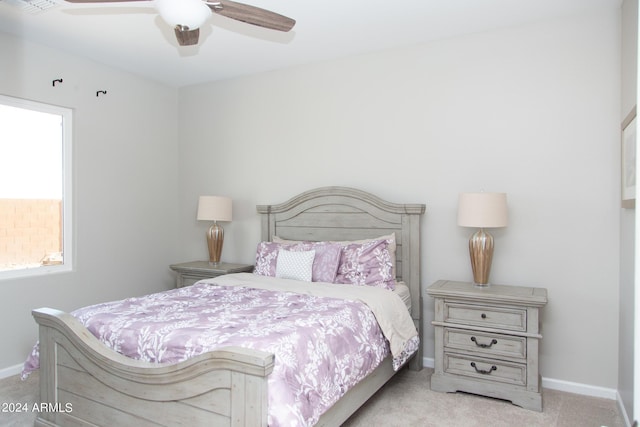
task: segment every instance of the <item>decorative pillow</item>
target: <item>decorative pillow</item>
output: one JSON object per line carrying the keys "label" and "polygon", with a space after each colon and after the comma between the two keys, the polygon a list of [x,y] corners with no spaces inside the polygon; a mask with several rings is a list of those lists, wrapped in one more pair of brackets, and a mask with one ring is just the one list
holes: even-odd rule
{"label": "decorative pillow", "polygon": [[260,242],[257,247],[255,265],[254,270],[254,274],[275,277],[276,273],[277,260],[279,249],[287,248],[291,245],[284,245],[280,243],[270,242]]}
{"label": "decorative pillow", "polygon": [[307,242],[300,243],[290,246],[289,250],[294,251],[302,251],[315,250],[315,256],[312,268],[312,282],[324,282],[333,283],[335,279],[341,257],[342,250],[342,246],[336,243],[322,242]]}
{"label": "decorative pillow", "polygon": [[312,281],[319,281],[332,283],[336,276],[341,256],[342,249],[342,245],[325,242],[296,242],[296,244],[286,244],[274,242],[260,242],[257,247],[254,274],[275,277],[279,250],[283,249],[297,252],[302,251],[315,250],[316,252],[312,268]]}
{"label": "decorative pillow", "polygon": [[340,264],[338,269],[338,273],[334,282],[336,283],[382,287],[391,290],[395,289],[395,279],[393,273],[390,251],[388,250],[389,244],[389,240],[373,240],[362,243],[350,243],[343,246]]}
{"label": "decorative pillow", "polygon": [[276,277],[288,279],[292,279],[311,282],[312,278],[312,268],[316,252],[315,250],[303,251],[293,251],[281,249],[278,252],[276,271]]}
{"label": "decorative pillow", "polygon": [[[388,240],[388,250],[391,258],[392,266],[392,275],[395,279],[396,275],[396,253],[397,245],[394,231],[388,235],[385,235],[378,237],[370,239],[365,239],[350,241],[331,241],[326,243],[336,243],[345,246],[352,243],[361,244],[370,242],[378,240]],[[305,243],[304,241],[300,241],[290,240],[284,239],[277,236],[273,236],[273,242],[285,244],[294,244]]]}

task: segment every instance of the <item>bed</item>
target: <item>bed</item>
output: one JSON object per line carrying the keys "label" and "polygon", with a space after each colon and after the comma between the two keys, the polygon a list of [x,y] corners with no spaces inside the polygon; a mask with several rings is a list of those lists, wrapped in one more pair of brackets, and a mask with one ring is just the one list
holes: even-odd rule
{"label": "bed", "polygon": [[[39,413],[35,425],[40,426],[137,425],[159,425],[264,426],[268,424],[268,380],[276,362],[273,353],[237,346],[230,346],[207,352],[178,363],[160,364],[131,359],[107,348],[72,315],[49,307],[33,310],[33,315],[39,326],[40,401],[48,404],[47,409]],[[302,193],[281,204],[256,206],[262,222],[262,241],[355,241],[393,234],[396,244],[394,273],[397,281],[405,284],[410,297],[410,315],[418,336],[422,337],[422,297],[420,281],[420,222],[426,206],[419,204],[399,204],[387,202],[366,192],[346,187],[324,187]],[[369,374],[320,416],[316,426],[339,426],[395,374],[392,357],[388,356]],[[410,369],[422,370],[422,344],[407,363]]]}

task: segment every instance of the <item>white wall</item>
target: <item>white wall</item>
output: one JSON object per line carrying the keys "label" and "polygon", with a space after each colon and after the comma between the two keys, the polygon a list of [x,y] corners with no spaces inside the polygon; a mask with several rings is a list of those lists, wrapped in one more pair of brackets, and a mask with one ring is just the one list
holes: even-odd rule
{"label": "white wall", "polygon": [[[33,308],[44,306],[70,310],[89,304],[166,289],[174,283],[168,265],[178,259],[177,231],[178,209],[175,202],[178,196],[178,147],[176,110],[178,90],[159,85],[137,77],[0,33],[0,93],[12,96],[69,107],[74,110],[74,175],[75,271],[43,277],[0,281],[0,335],[2,342],[0,357],[0,370],[13,367],[24,361],[37,337],[37,327],[30,314]],[[64,82],[53,87],[52,79],[62,78]],[[107,90],[107,95],[96,97],[97,90]]]}
{"label": "white wall", "polygon": [[[634,391],[633,387],[634,375],[634,313],[634,307],[635,215],[635,209],[620,209],[620,238],[621,244],[620,255],[619,344],[619,357],[618,390],[628,420],[634,420]],[[621,109],[620,122],[622,122],[636,104],[637,98],[638,26],[638,0],[625,0],[622,5],[621,14],[622,35],[621,40]]]}
{"label": "white wall", "polygon": [[[406,48],[180,89],[180,226],[185,260],[206,258],[204,233],[207,226],[194,219],[199,194],[229,195],[234,199],[234,220],[227,225],[223,260],[252,263],[260,226],[255,204],[282,202],[304,190],[327,185],[353,186],[397,203],[425,203],[428,209],[423,222],[422,280],[425,285],[442,278],[471,280],[466,241],[472,231],[456,227],[456,204],[459,191],[507,191],[510,209],[510,227],[494,232],[496,243],[492,276],[493,283],[547,287],[550,301],[544,312],[541,372],[544,377],[616,389],[617,383],[618,350],[619,210],[620,28],[618,12],[604,11],[588,15],[493,31]],[[427,323],[425,337],[426,357],[433,357],[433,329]],[[428,322],[433,318],[432,300],[425,296],[425,315]]]}

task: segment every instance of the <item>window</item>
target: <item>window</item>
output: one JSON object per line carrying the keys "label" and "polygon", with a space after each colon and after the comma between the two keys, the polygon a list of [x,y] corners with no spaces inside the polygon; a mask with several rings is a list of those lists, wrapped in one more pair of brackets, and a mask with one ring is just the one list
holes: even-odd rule
{"label": "window", "polygon": [[0,279],[72,270],[71,183],[71,145],[72,113],[70,109],[0,95]]}

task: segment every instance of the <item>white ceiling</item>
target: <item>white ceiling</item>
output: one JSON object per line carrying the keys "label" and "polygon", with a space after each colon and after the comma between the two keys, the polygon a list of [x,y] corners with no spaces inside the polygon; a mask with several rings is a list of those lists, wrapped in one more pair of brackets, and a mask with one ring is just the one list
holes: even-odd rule
{"label": "white ceiling", "polygon": [[599,9],[619,8],[622,0],[322,0],[243,0],[243,2],[294,18],[298,22],[291,32],[285,33],[264,29],[215,15],[201,28],[198,46],[178,47],[173,31],[156,13],[152,1],[139,1],[122,3],[72,4],[59,0],[49,0],[59,4],[38,13],[31,13],[16,6],[21,0],[0,0],[0,31],[18,35],[26,39],[54,47],[176,87],[245,75],[312,62],[326,60],[416,43]]}

